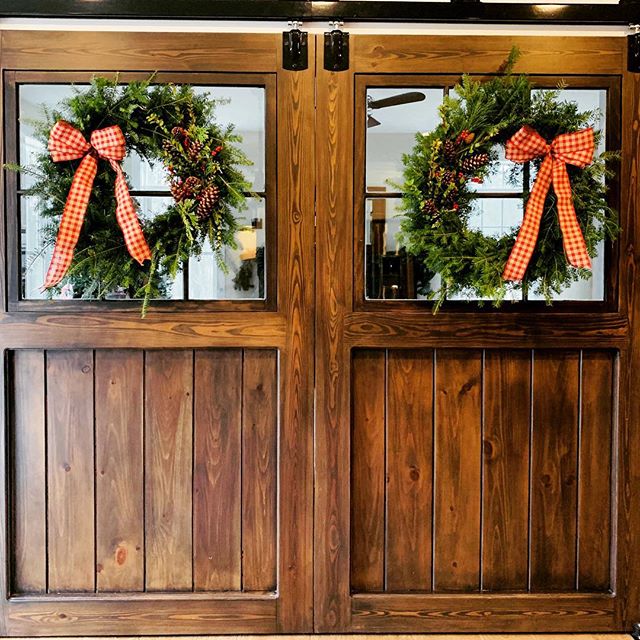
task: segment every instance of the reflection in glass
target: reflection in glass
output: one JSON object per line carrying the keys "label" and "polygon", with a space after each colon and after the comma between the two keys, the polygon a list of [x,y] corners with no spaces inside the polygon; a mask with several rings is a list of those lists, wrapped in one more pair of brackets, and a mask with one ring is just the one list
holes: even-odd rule
{"label": "reflection in glass", "polygon": [[265,299],[265,203],[263,199],[252,198],[247,201],[248,209],[237,217],[242,228],[236,235],[237,248],[226,247],[224,251],[224,261],[227,268],[226,272],[218,265],[216,257],[207,243],[201,256],[191,259],[189,265],[189,298],[202,300]]}
{"label": "reflection in glass", "polygon": [[368,124],[372,125],[371,117],[380,124],[367,127],[366,152],[366,183],[369,190],[376,187],[388,187],[389,182],[402,183],[402,155],[409,152],[414,145],[416,133],[433,130],[438,125],[439,119],[438,109],[443,97],[443,89],[415,88],[406,88],[368,88],[367,95],[369,103],[418,92],[424,94],[425,100],[370,110],[368,116]]}
{"label": "reflection in glass", "polygon": [[[265,299],[265,249],[266,203],[264,199],[249,198],[247,211],[241,212],[239,220],[244,229],[237,235],[238,249],[226,248],[224,257],[228,268],[227,274],[218,265],[212,252],[206,248],[200,259],[191,259],[188,272],[178,274],[174,282],[167,283],[167,298],[179,300],[186,297],[202,300],[241,299]],[[251,185],[251,190],[261,194],[265,191],[265,130],[266,108],[264,88],[248,86],[196,86],[195,93],[208,95],[219,102],[215,110],[216,119],[222,127],[233,125],[235,132],[243,139],[238,145],[254,164],[241,168]],[[36,135],[35,124],[44,121],[52,110],[75,93],[71,84],[22,84],[18,89],[19,121],[19,162],[26,167],[33,163],[39,154],[47,151]],[[40,218],[35,197],[20,195],[22,299],[46,299],[49,295],[40,291],[52,253],[52,247],[43,247],[43,229],[48,222]],[[151,164],[132,151],[124,161],[123,166],[143,217],[152,218],[171,204],[172,198],[162,195],[169,190],[166,173],[161,163]],[[27,189],[33,185],[35,179],[27,173],[20,173],[19,189]],[[59,297],[78,297],[80,293],[67,286]],[[127,297],[121,292],[113,292],[108,299]],[[188,277],[188,293],[184,288]]]}
{"label": "reflection in glass", "polygon": [[[430,291],[439,289],[439,276],[427,272],[417,260],[408,255],[397,239],[400,226],[399,200],[389,196],[394,189],[389,183],[402,184],[402,154],[410,151],[414,144],[416,132],[428,132],[439,124],[438,108],[443,96],[443,89],[403,88],[368,88],[367,102],[384,100],[402,93],[423,92],[425,100],[368,112],[366,167],[365,234],[365,294],[367,299],[424,299]],[[474,203],[468,223],[470,228],[479,230],[487,236],[500,237],[520,227],[523,216],[523,179],[533,167],[525,168],[505,160],[503,148],[499,148],[493,173],[481,184],[469,184],[470,188],[477,192],[478,198]],[[598,255],[592,262],[592,277],[588,280],[580,280],[555,296],[555,300],[603,300],[605,292],[605,245],[603,241],[598,248]],[[560,99],[576,102],[580,111],[593,111],[596,117],[596,128],[605,132],[607,91],[602,89],[567,89],[560,92]],[[544,300],[543,296],[534,294],[535,283],[531,283],[527,295],[527,300]],[[523,296],[522,291],[509,291],[506,300],[520,300]],[[449,298],[459,300],[477,300],[470,292]],[[605,140],[603,135],[597,154],[605,150]],[[380,124],[371,127],[371,117]],[[536,175],[529,179],[531,184]]]}

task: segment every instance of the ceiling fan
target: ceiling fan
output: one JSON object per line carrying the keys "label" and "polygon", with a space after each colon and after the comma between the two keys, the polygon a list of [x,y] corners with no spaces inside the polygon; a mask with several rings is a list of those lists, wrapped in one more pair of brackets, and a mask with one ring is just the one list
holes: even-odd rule
{"label": "ceiling fan", "polygon": [[367,96],[367,127],[370,128],[380,125],[382,123],[372,116],[371,111],[390,107],[424,101],[426,97],[424,93],[415,91],[413,92],[408,92],[376,100],[372,99],[371,96]]}

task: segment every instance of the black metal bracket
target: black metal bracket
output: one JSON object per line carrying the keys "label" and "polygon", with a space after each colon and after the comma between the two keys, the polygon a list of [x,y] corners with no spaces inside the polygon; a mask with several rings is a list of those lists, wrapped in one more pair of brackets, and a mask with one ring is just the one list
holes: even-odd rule
{"label": "black metal bracket", "polygon": [[290,21],[291,30],[283,33],[283,68],[286,70],[297,71],[306,70],[308,67],[308,33],[300,29],[302,23],[298,21]]}
{"label": "black metal bracket", "polygon": [[342,31],[343,22],[336,21],[329,24],[334,28],[329,32],[325,32],[324,37],[324,69],[335,72],[349,70],[349,33]]}
{"label": "black metal bracket", "polygon": [[640,640],[640,623],[635,623],[632,630],[631,635],[634,640]]}
{"label": "black metal bracket", "polygon": [[640,73],[640,25],[631,25],[631,28],[634,29],[634,33],[628,36],[628,71],[636,73]]}

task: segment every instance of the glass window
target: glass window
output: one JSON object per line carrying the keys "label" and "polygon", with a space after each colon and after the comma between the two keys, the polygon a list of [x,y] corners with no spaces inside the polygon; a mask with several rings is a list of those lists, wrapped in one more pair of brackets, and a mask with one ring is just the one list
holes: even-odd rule
{"label": "glass window", "polygon": [[[197,86],[195,91],[220,101],[216,109],[216,119],[223,126],[231,124],[242,139],[239,145],[253,165],[241,168],[251,186],[246,209],[237,213],[241,228],[236,237],[237,248],[227,247],[224,252],[224,266],[219,264],[210,249],[184,266],[175,281],[167,283],[166,298],[177,300],[238,300],[247,299],[258,300],[266,298],[266,279],[265,238],[267,219],[266,177],[266,154],[265,127],[266,109],[264,88],[249,86]],[[43,246],[43,221],[39,214],[37,198],[24,193],[34,184],[34,178],[27,173],[20,173],[18,186],[21,238],[21,262],[22,298],[28,300],[46,299],[49,295],[40,291],[52,252],[52,247]],[[37,155],[46,150],[36,134],[36,123],[43,120],[50,111],[75,92],[71,84],[21,84],[18,88],[18,107],[19,117],[18,150],[20,164],[27,166],[33,163]],[[172,202],[164,169],[159,162],[152,166],[132,152],[123,162],[133,196],[138,203],[141,217],[152,218]],[[58,297],[65,298],[77,297],[81,294],[66,286]],[[120,292],[109,292],[107,299],[120,299],[126,296]]]}
{"label": "glass window", "polygon": [[[400,202],[403,166],[402,155],[413,149],[416,133],[432,131],[439,123],[438,108],[448,87],[436,88],[407,87],[401,88],[368,88],[366,94],[367,105],[365,179],[365,298],[370,299],[425,299],[430,292],[439,288],[439,275],[427,273],[419,261],[408,255],[397,239],[401,221]],[[501,236],[520,226],[523,215],[523,194],[532,186],[535,176],[529,176],[528,167],[520,169],[504,157],[504,149],[499,147],[496,170],[483,183],[469,185],[478,194],[468,225],[488,235]],[[574,283],[560,294],[555,296],[557,300],[578,300],[601,301],[605,296],[605,248],[603,242],[593,263],[592,278]],[[599,117],[598,128],[605,133],[607,89],[565,89],[560,92],[559,100],[576,101],[581,111],[594,111]],[[528,300],[543,300],[530,289],[529,293],[513,290],[506,299],[519,300],[525,295]],[[452,300],[474,300],[473,294],[452,296]],[[604,151],[604,135],[597,153]]]}

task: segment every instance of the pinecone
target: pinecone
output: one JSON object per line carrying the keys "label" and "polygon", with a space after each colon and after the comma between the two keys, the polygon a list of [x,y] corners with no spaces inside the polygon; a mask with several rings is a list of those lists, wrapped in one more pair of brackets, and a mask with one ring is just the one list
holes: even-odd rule
{"label": "pinecone", "polygon": [[449,162],[453,162],[455,160],[456,152],[457,145],[451,140],[446,140],[443,145],[442,150],[444,159]]}
{"label": "pinecone", "polygon": [[174,147],[172,142],[170,140],[166,139],[164,141],[163,139],[162,147],[164,151],[170,153],[174,151]]}
{"label": "pinecone", "polygon": [[203,144],[197,141],[189,143],[188,149],[188,153],[191,160],[194,161],[198,159],[201,154],[203,148]]}
{"label": "pinecone", "polygon": [[183,127],[179,127],[177,126],[172,128],[171,133],[174,137],[180,141],[182,141],[186,138],[188,137],[188,133]]}
{"label": "pinecone", "polygon": [[201,181],[196,177],[190,176],[183,182],[173,183],[171,186],[171,192],[175,200],[179,202],[185,199],[193,197],[195,192],[201,187]]}
{"label": "pinecone", "polygon": [[455,171],[449,170],[445,170],[442,175],[442,179],[443,183],[448,184],[455,183],[456,181],[457,174]]}
{"label": "pinecone", "polygon": [[216,185],[212,185],[207,187],[201,192],[197,198],[198,201],[197,214],[202,220],[209,216],[212,210],[220,198],[220,190]]}
{"label": "pinecone", "polygon": [[484,153],[479,153],[468,157],[462,160],[460,166],[462,170],[469,173],[473,173],[487,164],[488,164],[490,159],[488,154]]}
{"label": "pinecone", "polygon": [[438,208],[433,200],[429,200],[424,203],[422,209],[423,213],[432,216],[437,216],[438,212]]}

